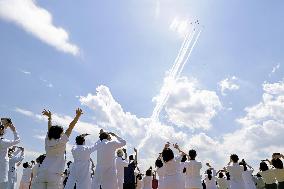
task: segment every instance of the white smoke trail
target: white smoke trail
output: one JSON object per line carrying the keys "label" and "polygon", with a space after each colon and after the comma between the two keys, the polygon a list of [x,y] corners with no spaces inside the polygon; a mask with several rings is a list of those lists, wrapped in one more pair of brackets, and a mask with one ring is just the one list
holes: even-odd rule
{"label": "white smoke trail", "polygon": [[[197,34],[195,38],[195,35],[196,31],[194,28],[193,31],[189,32],[186,36],[180,49],[174,64],[172,68],[170,69],[169,74],[166,78],[165,77],[164,83],[161,89],[160,95],[151,117],[152,120],[149,126],[147,126],[146,136],[142,140],[139,145],[138,149],[144,148],[143,147],[147,141],[151,136],[151,129],[155,124],[155,123],[159,121],[159,116],[170,95],[171,90],[174,83],[179,78],[181,73],[191,54],[198,40],[201,33],[201,29]],[[193,39],[195,39],[193,43],[192,44]],[[170,85],[169,87],[167,86]]]}

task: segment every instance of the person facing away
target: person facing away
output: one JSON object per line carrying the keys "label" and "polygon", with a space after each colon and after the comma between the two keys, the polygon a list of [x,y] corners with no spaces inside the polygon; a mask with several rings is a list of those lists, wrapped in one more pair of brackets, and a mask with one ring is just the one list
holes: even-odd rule
{"label": "person facing away", "polygon": [[31,179],[32,171],[31,167],[28,162],[25,162],[23,165],[23,169],[24,167],[22,177],[20,182],[20,186],[19,189],[30,189],[31,185]]}
{"label": "person facing away", "polygon": [[[243,166],[244,170],[242,173],[242,177],[244,182],[244,185],[245,189],[256,189],[255,183],[254,183],[252,174],[254,170],[251,166],[246,163],[244,159],[239,163],[239,164]],[[251,169],[248,169],[249,168]]]}
{"label": "person facing away", "polygon": [[272,166],[275,168],[274,171],[275,176],[278,183],[278,189],[284,189],[284,174],[283,163],[281,159],[281,158],[284,159],[284,158],[283,154],[278,153],[274,153],[272,157],[273,158],[271,162]]}
{"label": "person facing away", "polygon": [[243,166],[239,165],[238,161],[240,160],[236,154],[232,154],[230,157],[230,161],[227,166],[226,169],[229,173],[230,175],[230,188],[233,189],[243,189],[245,188],[242,176],[242,174],[244,170]]}
{"label": "person facing away", "polygon": [[131,155],[129,157],[129,161],[128,166],[124,168],[124,181],[123,188],[126,189],[134,189],[135,187],[135,171],[136,167],[138,170],[137,163],[137,158],[138,154],[136,153],[138,153],[136,148],[134,148],[135,156]]}
{"label": "person facing away", "polygon": [[[118,149],[117,152],[117,157],[115,159],[116,175],[117,179],[118,189],[123,189],[124,177],[124,168],[127,167],[128,167],[128,162],[126,161],[127,159],[127,154],[126,149]],[[123,160],[123,155],[125,156]]]}
{"label": "person facing away", "polygon": [[34,184],[33,189],[57,189],[62,188],[63,183],[62,178],[62,174],[64,170],[65,164],[65,155],[66,145],[73,130],[80,117],[83,113],[81,109],[78,108],[76,111],[76,115],[65,132],[64,133],[63,127],[58,125],[52,126],[52,116],[51,111],[45,110],[41,113],[48,118],[48,130],[47,135],[45,141],[45,146],[46,156],[41,166],[39,167],[36,179]]}
{"label": "person facing away", "polygon": [[43,154],[41,155],[36,159],[36,163],[32,168],[31,184],[31,188],[35,187],[34,186],[35,181],[37,177],[37,174],[38,170],[46,156],[47,155]]}
{"label": "person facing away", "polygon": [[[166,143],[162,152],[163,167],[165,168],[164,185],[164,189],[178,189],[176,188],[184,189],[184,185],[183,180],[181,177],[181,172],[180,174],[181,166],[182,166],[180,161],[182,157],[181,155],[180,159],[174,157],[174,153],[173,152],[169,147],[170,147],[170,142]],[[179,147],[176,143],[173,147],[179,150]]]}
{"label": "person facing away", "polygon": [[143,181],[142,174],[138,174],[136,177],[136,189],[143,189]]}
{"label": "person facing away", "polygon": [[223,170],[219,170],[221,171],[218,171],[217,176],[218,174],[217,183],[218,189],[228,189],[228,184],[227,180],[224,176]]}
{"label": "person facing away", "polygon": [[260,172],[259,173],[262,177],[265,184],[265,188],[268,189],[277,189],[277,185],[276,182],[275,173],[273,169],[269,169],[268,164],[267,166],[266,162],[262,161],[260,164],[260,169],[259,167]]}
{"label": "person facing away", "polygon": [[[8,178],[9,164],[9,160],[7,155],[8,151],[9,148],[21,142],[15,127],[12,122],[11,119],[7,118],[1,118],[0,133],[0,177],[0,188],[2,189],[6,189],[8,186]],[[10,128],[13,133],[14,137],[14,139],[12,140],[8,140],[4,138],[5,132],[7,128]]]}
{"label": "person facing away", "polygon": [[255,184],[257,189],[265,189],[265,184],[261,175],[259,173],[257,174],[253,177],[254,179]]}
{"label": "person facing away", "polygon": [[90,156],[97,148],[97,143],[93,144],[95,145],[89,146],[85,145],[85,137],[89,134],[83,134],[76,137],[76,144],[71,150],[74,160],[70,168],[70,173],[65,188],[68,189],[73,189],[75,184],[77,189],[91,189],[91,183],[90,162]]}
{"label": "person facing away", "polygon": [[[96,189],[101,187],[103,189],[117,189],[117,183],[114,159],[115,159],[115,152],[117,149],[122,147],[126,145],[126,141],[122,139],[122,138],[111,132],[108,133],[101,130],[99,138],[100,138],[97,142],[97,161],[94,178],[93,179],[93,185]],[[113,136],[115,139],[114,141],[112,138]]]}
{"label": "person facing away", "polygon": [[[8,189],[14,189],[17,182],[17,167],[20,165],[24,158],[24,148],[20,147],[13,146],[15,147],[10,148],[8,152],[9,161],[9,165],[8,182]],[[17,152],[16,150],[17,148]]]}
{"label": "person facing away", "polygon": [[158,175],[159,181],[158,180],[159,185],[158,188],[160,189],[164,189],[165,186],[164,185],[165,169],[163,165],[163,161],[161,160],[162,156],[161,155],[162,155],[160,152],[160,156],[158,158],[155,163],[156,171]]}
{"label": "person facing away", "polygon": [[152,189],[152,175],[153,175],[152,171],[152,167],[151,167],[146,171],[146,175],[143,179],[143,189]]}
{"label": "person facing away", "polygon": [[206,189],[217,189],[217,187],[216,182],[217,184],[216,177],[216,172],[214,168],[213,169],[209,163],[208,163],[206,164],[209,168],[206,172],[205,182],[206,186]]}
{"label": "person facing away", "polygon": [[185,188],[188,189],[200,189],[202,188],[201,177],[200,171],[201,171],[202,166],[201,162],[197,161],[196,160],[197,154],[195,150],[193,149],[192,149],[188,151],[189,161],[185,163],[186,173]]}

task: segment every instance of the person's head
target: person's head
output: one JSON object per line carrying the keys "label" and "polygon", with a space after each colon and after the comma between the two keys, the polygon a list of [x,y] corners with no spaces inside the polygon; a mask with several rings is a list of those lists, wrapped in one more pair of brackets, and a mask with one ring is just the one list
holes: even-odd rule
{"label": "person's head", "polygon": [[257,173],[256,176],[258,178],[262,178],[261,174]]}
{"label": "person's head", "polygon": [[266,164],[263,160],[260,164],[259,170],[261,171],[265,171],[269,170],[269,168],[267,164]]}
{"label": "person's head", "polygon": [[239,159],[239,158],[236,154],[232,154],[230,157],[231,161],[234,163],[238,163]]}
{"label": "person's head", "polygon": [[139,174],[136,176],[137,180],[142,180],[142,174]]}
{"label": "person's head", "polygon": [[190,158],[190,160],[195,160],[195,159],[197,155],[196,151],[194,149],[190,149],[192,150],[189,150],[189,154],[188,154]]}
{"label": "person's head", "polygon": [[187,160],[187,156],[185,155],[183,155],[181,161],[182,162],[186,162]]}
{"label": "person's head", "polygon": [[209,180],[213,179],[212,178],[212,170],[210,169],[209,168],[206,172]]}
{"label": "person's head", "polygon": [[277,169],[283,169],[283,161],[282,163],[281,159],[277,158],[278,159],[272,159],[272,165]]}
{"label": "person's head", "polygon": [[155,163],[155,165],[158,169],[159,168],[163,167],[163,163],[161,159],[157,159]]}
{"label": "person's head", "polygon": [[29,167],[29,163],[27,162],[26,161],[23,165],[23,168],[28,168]]}
{"label": "person's head", "polygon": [[226,174],[227,181],[228,180],[230,180],[230,176],[229,172],[224,173]]}
{"label": "person's head", "polygon": [[4,127],[4,128],[8,127],[8,125],[12,123],[11,119],[9,118],[1,118],[1,123]]}
{"label": "person's head", "polygon": [[119,157],[123,157],[124,153],[122,149],[118,149],[117,152],[117,156]]}
{"label": "person's head", "polygon": [[55,139],[55,140],[60,138],[63,133],[63,131],[64,131],[62,126],[54,125],[56,126],[51,126],[48,132],[48,138],[49,140],[54,139]]}
{"label": "person's head", "polygon": [[75,140],[77,145],[84,145],[85,143],[85,137],[82,135],[78,135],[80,136],[77,136]]}
{"label": "person's head", "polygon": [[134,156],[132,155],[129,156],[129,161],[130,161],[134,160]]}
{"label": "person's head", "polygon": [[174,155],[173,151],[169,148],[165,148],[162,153],[162,157],[164,161],[164,162],[168,162],[173,159],[174,159]]}
{"label": "person's head", "polygon": [[2,125],[0,125],[0,137],[4,135],[5,133],[5,127]]}
{"label": "person's head", "polygon": [[152,167],[150,167],[146,172],[146,176],[152,176]]}
{"label": "person's head", "polygon": [[40,164],[42,164],[46,156],[46,154],[44,154],[40,155],[37,159],[37,162]]}
{"label": "person's head", "polygon": [[99,136],[99,137],[101,141],[107,139],[105,140],[109,140],[110,135],[106,132],[101,132]]}
{"label": "person's head", "polygon": [[219,178],[224,178],[224,175],[221,171],[218,175]]}
{"label": "person's head", "polygon": [[244,171],[247,171],[247,164],[243,158],[242,161],[238,164],[241,165],[244,167]]}

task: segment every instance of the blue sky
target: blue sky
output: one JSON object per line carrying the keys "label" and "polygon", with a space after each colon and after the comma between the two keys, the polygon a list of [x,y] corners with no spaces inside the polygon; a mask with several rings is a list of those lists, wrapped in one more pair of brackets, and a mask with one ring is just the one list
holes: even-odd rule
{"label": "blue sky", "polygon": [[[145,130],[155,106],[152,98],[159,95],[166,73],[173,65],[185,35],[170,28],[175,18],[178,22],[199,20],[202,26],[202,33],[182,73],[182,78],[174,89],[175,93],[166,104],[161,115],[161,125],[156,127],[163,129],[165,124],[168,129],[160,139],[152,139],[148,142],[159,140],[160,147],[170,132],[181,132],[172,138],[182,144],[184,148],[188,148],[188,144],[201,150],[201,159],[213,161],[217,165],[224,163],[224,157],[219,157],[218,152],[208,149],[206,145],[216,145],[227,155],[231,153],[230,149],[232,145],[226,137],[228,135],[236,136],[234,151],[249,158],[256,166],[258,158],[267,157],[270,150],[284,149],[283,143],[279,142],[281,132],[284,133],[284,117],[276,116],[277,112],[283,112],[283,77],[284,71],[282,67],[284,43],[283,35],[284,31],[283,23],[284,19],[283,1],[248,1],[204,0],[200,1],[182,0],[107,1],[102,2],[87,0],[83,2],[32,0],[0,0],[0,44],[2,75],[2,91],[0,95],[1,103],[0,109],[1,115],[11,117],[19,130],[23,145],[31,152],[28,158],[32,158],[34,152],[43,152],[43,141],[36,136],[43,135],[46,131],[45,123],[36,116],[46,107],[59,116],[58,122],[63,124],[68,122],[64,116],[73,116],[76,107],[81,106],[84,110],[82,129],[88,124],[96,131],[100,127],[118,132],[134,146],[140,142],[131,138],[131,132],[119,126],[125,124],[134,132],[139,132],[141,127]],[[103,105],[96,109],[93,108],[106,100],[110,95],[115,99],[109,101],[114,106],[106,113]],[[259,146],[249,144],[260,143],[255,137],[259,134],[264,137],[276,137],[274,141],[268,140]],[[195,121],[211,125],[209,129],[194,127]],[[277,130],[270,125],[273,120],[272,125],[278,125],[277,129],[278,134],[271,135],[266,129]],[[228,86],[224,88],[225,94],[221,92],[220,82],[225,80]],[[43,11],[37,16],[26,14],[29,8],[37,14],[39,10]],[[248,148],[242,151],[242,140],[248,140]],[[247,151],[261,148],[265,149],[251,155]],[[253,133],[256,125],[264,133]],[[208,100],[204,101],[199,95],[201,90]],[[84,99],[90,92],[95,99]],[[264,93],[268,94],[274,98],[263,98]],[[103,86],[100,92],[96,93],[97,86]],[[241,123],[236,120],[244,117],[246,121]],[[73,144],[73,138],[79,131],[73,134],[70,144]],[[172,117],[169,112],[179,112]],[[111,94],[104,95],[109,88]],[[141,159],[148,160],[143,153]],[[122,120],[116,117],[116,113],[121,116]],[[246,106],[253,109],[245,111]],[[25,111],[16,111],[17,107]],[[134,127],[131,126],[131,121],[135,122]],[[189,103],[190,99],[198,99]],[[231,88],[234,84],[238,89]],[[48,14],[53,21],[48,20]],[[139,135],[139,140],[145,137]],[[243,139],[244,134],[247,138]]]}

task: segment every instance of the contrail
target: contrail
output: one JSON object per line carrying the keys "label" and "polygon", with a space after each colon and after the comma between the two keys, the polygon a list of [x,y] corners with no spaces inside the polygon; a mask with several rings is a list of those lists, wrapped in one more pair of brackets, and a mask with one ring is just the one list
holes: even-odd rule
{"label": "contrail", "polygon": [[[177,56],[175,60],[175,62],[172,68],[170,69],[169,74],[165,79],[170,79],[170,82],[174,82],[179,78],[181,73],[191,54],[198,40],[201,33],[201,29],[197,34],[195,38],[196,29],[193,29],[192,31],[187,34],[184,40]],[[164,83],[161,89],[161,96],[157,101],[157,103],[154,109],[151,117],[151,121],[150,125],[146,126],[148,127],[145,138],[143,138],[138,147],[138,149],[140,149],[145,145],[146,141],[150,138],[151,134],[151,126],[158,122],[159,120],[159,116],[170,95],[171,89],[171,87],[166,86],[168,83],[164,81]],[[195,41],[192,43],[193,39]]]}

